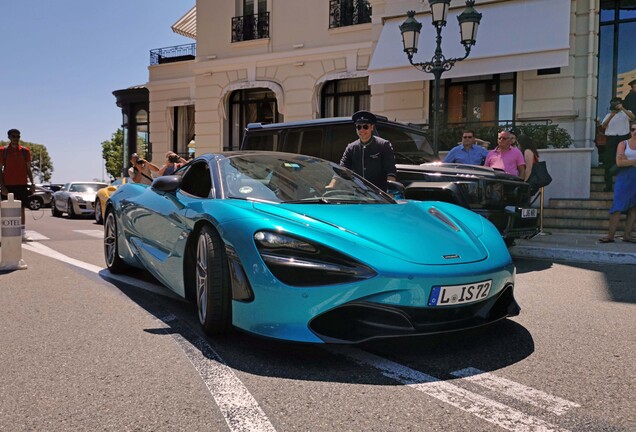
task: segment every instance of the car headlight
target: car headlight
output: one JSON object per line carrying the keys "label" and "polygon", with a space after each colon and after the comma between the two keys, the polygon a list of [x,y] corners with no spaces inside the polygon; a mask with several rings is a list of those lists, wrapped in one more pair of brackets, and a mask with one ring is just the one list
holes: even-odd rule
{"label": "car headlight", "polygon": [[337,251],[322,245],[285,234],[267,231],[260,231],[255,233],[254,238],[256,246],[263,260],[274,276],[284,283],[293,286],[312,286],[350,283],[358,280],[372,278],[376,273],[371,268]]}
{"label": "car headlight", "polygon": [[83,203],[84,201],[84,199],[80,196],[76,196],[74,197],[78,203]]}

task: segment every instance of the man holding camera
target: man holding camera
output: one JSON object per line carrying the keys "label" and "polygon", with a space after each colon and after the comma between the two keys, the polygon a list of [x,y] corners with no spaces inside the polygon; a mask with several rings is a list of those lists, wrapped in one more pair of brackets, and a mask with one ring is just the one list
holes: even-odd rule
{"label": "man holding camera", "polygon": [[153,182],[152,172],[159,173],[159,167],[152,163],[142,158],[135,152],[131,157],[130,162],[131,166],[128,170],[128,174],[132,182],[149,185]]}
{"label": "man holding camera", "polygon": [[188,161],[186,160],[175,153],[171,151],[166,153],[166,161],[163,167],[158,171],[158,176],[171,175],[180,167]]}
{"label": "man holding camera", "polygon": [[636,117],[632,111],[626,109],[621,98],[615,97],[610,100],[610,112],[606,115],[601,124],[601,128],[606,136],[606,144],[602,159],[605,172],[605,192],[612,191],[612,173],[611,169],[615,164],[616,151],[618,143],[626,139],[630,139],[630,124]]}

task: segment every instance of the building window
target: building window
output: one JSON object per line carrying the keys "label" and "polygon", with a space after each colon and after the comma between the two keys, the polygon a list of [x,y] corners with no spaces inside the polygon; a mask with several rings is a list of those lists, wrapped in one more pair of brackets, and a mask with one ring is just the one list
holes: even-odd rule
{"label": "building window", "polygon": [[238,0],[236,4],[236,16],[232,18],[232,42],[238,42],[258,39],[269,38],[269,13],[267,10],[267,0]]}
{"label": "building window", "polygon": [[238,150],[240,146],[246,126],[250,123],[277,123],[283,121],[283,116],[278,112],[276,96],[270,89],[250,89],[248,90],[240,90],[234,91],[230,97],[229,122],[230,128],[229,146],[224,146],[224,150]]}
{"label": "building window", "polygon": [[372,6],[368,0],[330,0],[329,5],[329,28],[336,28],[371,22],[372,10]]}
{"label": "building window", "polygon": [[368,83],[368,78],[359,78],[329,81],[324,85],[321,96],[321,109],[322,117],[327,117],[350,116],[358,110],[370,110],[370,89]]}
{"label": "building window", "polygon": [[[444,80],[441,82],[440,97],[441,114],[439,123],[451,126],[458,126],[475,127],[485,125],[507,125],[513,121],[515,114],[515,81],[516,77],[514,73],[502,74]],[[431,103],[429,124],[433,124],[433,118],[434,110],[432,104],[434,99],[433,94],[434,89],[432,85],[430,97]]]}
{"label": "building window", "polygon": [[176,153],[187,159],[190,153],[188,145],[195,138],[195,109],[194,105],[189,105],[185,106],[178,106],[173,108],[173,143],[172,150]]}
{"label": "building window", "polygon": [[633,42],[636,38],[636,0],[602,0],[600,6],[599,64],[597,109],[598,117],[602,119],[609,110],[609,102],[612,97],[616,96],[624,98],[630,89],[627,83],[636,78],[636,57],[633,52]]}

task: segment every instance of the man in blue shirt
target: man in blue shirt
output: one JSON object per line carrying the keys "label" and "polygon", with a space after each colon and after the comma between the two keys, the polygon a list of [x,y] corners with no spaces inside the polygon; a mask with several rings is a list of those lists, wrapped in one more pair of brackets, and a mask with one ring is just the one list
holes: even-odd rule
{"label": "man in blue shirt", "polygon": [[462,134],[462,143],[451,149],[443,161],[449,163],[455,163],[477,165],[482,165],[488,153],[486,149],[476,143],[474,131],[470,130],[464,130]]}

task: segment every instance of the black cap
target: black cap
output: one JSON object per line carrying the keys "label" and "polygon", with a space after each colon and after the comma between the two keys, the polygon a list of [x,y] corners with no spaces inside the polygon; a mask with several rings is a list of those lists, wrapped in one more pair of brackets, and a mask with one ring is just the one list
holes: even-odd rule
{"label": "black cap", "polygon": [[364,123],[375,124],[377,120],[376,116],[370,112],[366,111],[359,111],[355,113],[354,113],[352,117],[353,122],[356,123]]}
{"label": "black cap", "polygon": [[636,79],[631,80],[628,84],[630,86],[632,86],[636,84]]}

